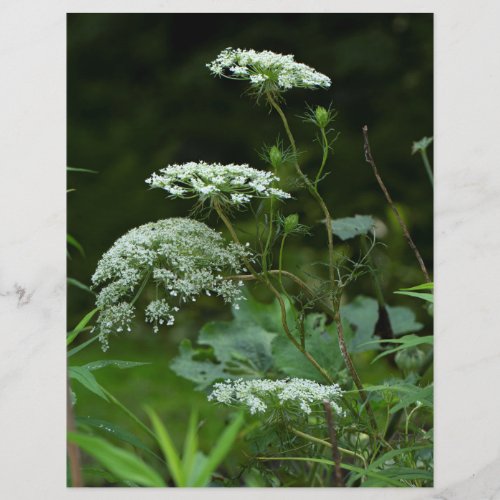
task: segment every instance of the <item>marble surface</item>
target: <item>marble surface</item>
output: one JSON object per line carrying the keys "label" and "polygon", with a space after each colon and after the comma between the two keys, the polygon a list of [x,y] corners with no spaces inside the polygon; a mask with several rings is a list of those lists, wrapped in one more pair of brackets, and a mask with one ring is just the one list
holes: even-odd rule
{"label": "marble surface", "polygon": [[[454,499],[461,500],[500,499],[500,335],[497,319],[500,309],[497,283],[499,279],[500,154],[498,134],[500,73],[499,57],[500,37],[497,25],[500,14],[500,2],[494,0],[414,1],[236,1],[70,0],[0,0],[0,222],[0,354],[0,496],[9,500],[89,498],[165,498],[165,490],[66,490],[65,485],[65,163],[65,49],[66,12],[272,11],[337,12],[435,12],[436,53],[435,58],[436,145],[435,150],[436,188],[435,204],[436,268],[436,487],[431,489],[314,490],[314,498]],[[285,498],[304,496],[303,490],[237,490],[239,499],[262,497]],[[168,491],[169,496],[182,498],[203,497],[232,498],[236,490]]]}

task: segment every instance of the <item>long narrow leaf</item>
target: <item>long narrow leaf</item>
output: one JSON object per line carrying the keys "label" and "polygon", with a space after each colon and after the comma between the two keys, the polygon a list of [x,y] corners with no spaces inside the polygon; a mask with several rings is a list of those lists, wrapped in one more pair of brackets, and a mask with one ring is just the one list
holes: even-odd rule
{"label": "long narrow leaf", "polygon": [[242,413],[240,413],[225,430],[221,436],[218,439],[215,446],[208,457],[199,474],[194,486],[205,486],[210,480],[212,474],[227,455],[231,448],[244,421],[244,417]]}
{"label": "long narrow leaf", "polygon": [[67,167],[67,171],[69,172],[73,172],[88,173],[96,174],[99,172],[97,171],[83,168]]}
{"label": "long narrow leaf", "polygon": [[[402,487],[406,485],[398,481],[367,469],[364,469],[347,464],[341,463],[340,465],[343,469],[359,473],[368,477],[372,477],[392,486]],[[333,466],[336,464],[333,461],[325,459],[312,458],[306,457],[258,457],[259,460],[268,460],[279,461],[283,460],[300,461],[313,462]]]}
{"label": "long narrow leaf", "polygon": [[69,244],[78,250],[83,257],[85,257],[85,253],[84,250],[82,246],[72,235],[68,234],[67,235],[67,243]]}
{"label": "long narrow leaf", "polygon": [[182,462],[184,476],[189,483],[193,469],[194,462],[198,448],[197,425],[198,420],[196,411],[192,411],[189,421],[188,428],[184,443]]}
{"label": "long narrow leaf", "polygon": [[92,318],[97,312],[100,308],[96,308],[91,311],[85,315],[75,328],[68,334],[66,345],[70,345],[84,328],[85,328]]}
{"label": "long narrow leaf", "polygon": [[166,459],[169,470],[174,481],[178,487],[186,486],[185,478],[183,473],[181,461],[173,442],[167,430],[155,412],[150,408],[146,407],[146,411],[152,423],[159,444]]}
{"label": "long narrow leaf", "polygon": [[131,445],[135,448],[139,449],[156,458],[163,463],[165,463],[163,459],[154,452],[133,434],[114,423],[105,420],[88,417],[76,417],[76,423],[83,428],[88,426],[108,434],[113,437],[119,440],[127,443]]}
{"label": "long narrow leaf", "polygon": [[141,366],[148,365],[152,363],[146,362],[140,362],[121,360],[98,360],[93,362],[82,365],[86,368],[91,371],[97,370],[108,366],[112,366],[121,369],[126,369]]}
{"label": "long narrow leaf", "polygon": [[90,391],[92,392],[106,401],[109,401],[108,397],[103,389],[97,381],[94,376],[90,371],[85,368],[81,366],[72,366],[68,368],[68,373],[69,377],[79,382]]}
{"label": "long narrow leaf", "polygon": [[76,444],[83,450],[94,458],[117,477],[124,480],[128,480],[143,486],[156,487],[162,487],[166,486],[164,481],[157,472],[135,455],[127,451],[117,447],[109,443],[102,438],[75,433],[68,433],[68,440]]}
{"label": "long narrow leaf", "polygon": [[434,302],[434,295],[429,293],[418,292],[404,291],[395,291],[394,293],[396,294],[409,296],[421,299],[422,300],[432,303]]}
{"label": "long narrow leaf", "polygon": [[67,280],[68,285],[71,285],[75,287],[85,291],[95,296],[94,292],[90,289],[91,288],[78,280],[74,278],[68,277]]}

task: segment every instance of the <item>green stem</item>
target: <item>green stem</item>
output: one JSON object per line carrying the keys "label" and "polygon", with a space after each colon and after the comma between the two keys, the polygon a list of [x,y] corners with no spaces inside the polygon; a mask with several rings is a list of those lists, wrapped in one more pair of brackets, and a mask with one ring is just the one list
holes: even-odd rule
{"label": "green stem", "polygon": [[113,395],[109,391],[103,387],[101,388],[109,399],[117,406],[126,414],[140,427],[151,437],[156,440],[156,436],[153,431],[152,431],[134,414],[124,405]]}
{"label": "green stem", "polygon": [[324,128],[320,128],[323,142],[323,153],[322,162],[319,169],[315,179],[314,186],[317,190],[317,186],[320,179],[328,157],[329,146],[328,145],[328,140]]}
{"label": "green stem", "polygon": [[[295,428],[291,428],[291,431],[298,436],[303,438],[311,442],[330,448],[332,448],[332,444],[325,440],[321,439],[309,434],[303,432]],[[367,465],[365,458],[361,455],[351,450],[342,447],[338,447],[339,451],[347,455],[360,459],[365,467],[366,469]]]}
{"label": "green stem", "polygon": [[421,150],[421,156],[428,176],[432,187],[434,187],[433,174],[430,164],[427,154],[427,152],[425,149]]}
{"label": "green stem", "polygon": [[267,273],[268,265],[267,258],[268,260],[269,248],[270,248],[273,231],[273,227],[274,209],[273,205],[274,199],[272,196],[270,200],[269,223],[269,227],[268,234],[264,250],[262,257],[262,268],[264,273]]}
{"label": "green stem", "polygon": [[[335,281],[335,265],[333,245],[332,217],[323,199],[317,190],[314,185],[302,171],[297,160],[297,150],[295,140],[289,126],[286,116],[279,105],[269,92],[267,97],[271,105],[276,111],[281,119],[294,154],[295,159],[294,163],[296,171],[305,184],[313,198],[315,199],[321,208],[325,218],[325,223],[328,243],[329,265],[329,272],[331,285],[333,288]],[[376,434],[378,434],[376,420],[367,395],[348,352],[343,331],[339,310],[339,304],[333,299],[333,308],[335,311],[334,320],[337,327],[339,346],[345,363],[353,381],[357,388],[362,400],[365,404],[370,424]]]}
{"label": "green stem", "polygon": [[360,239],[362,249],[366,256],[369,264],[369,271],[371,276],[375,294],[378,302],[380,306],[385,307],[385,301],[379,279],[376,271],[374,267],[372,258],[369,254],[369,250],[365,240],[362,235]]}
{"label": "green stem", "polygon": [[[277,299],[280,308],[282,325],[286,335],[290,341],[309,361],[321,374],[330,384],[334,384],[333,380],[328,373],[316,360],[295,338],[288,327],[286,313],[286,307],[282,297],[278,290],[274,287],[267,276],[259,275],[246,257],[244,261],[251,273],[253,278],[258,281],[264,283]],[[214,203],[214,207],[222,221],[223,221],[231,235],[235,243],[241,244],[237,235],[230,221],[226,216],[222,208],[216,200]]]}

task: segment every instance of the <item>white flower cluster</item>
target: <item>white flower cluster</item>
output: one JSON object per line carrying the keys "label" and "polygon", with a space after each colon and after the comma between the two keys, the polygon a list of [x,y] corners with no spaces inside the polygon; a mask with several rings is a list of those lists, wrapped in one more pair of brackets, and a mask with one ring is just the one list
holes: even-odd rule
{"label": "white flower cluster", "polygon": [[280,180],[271,172],[254,169],[245,164],[241,165],[232,164],[224,165],[218,163],[212,164],[204,162],[189,162],[184,164],[174,164],[160,170],[158,174],[154,173],[145,181],[153,187],[157,187],[166,190],[172,198],[198,198],[202,202],[215,197],[220,203],[238,206],[249,202],[254,198],[261,198],[274,196],[278,198],[290,198],[289,194],[273,186]]}
{"label": "white flower cluster", "polygon": [[271,90],[286,90],[296,87],[313,89],[318,87],[327,88],[332,84],[330,78],[318,72],[314,69],[304,64],[296,62],[293,55],[284,55],[275,53],[271,51],[263,51],[247,50],[227,48],[220,53],[216,59],[207,65],[213,75],[236,79],[249,81],[253,86],[260,87],[267,84]]}
{"label": "white flower cluster", "polygon": [[337,384],[327,385],[322,385],[308,379],[290,378],[292,379],[273,380],[265,379],[245,380],[241,379],[233,380],[229,379],[224,382],[214,384],[212,393],[207,397],[209,401],[215,401],[228,405],[239,404],[247,407],[252,415],[258,413],[264,413],[270,408],[274,408],[278,406],[284,406],[290,409],[298,409],[308,415],[312,412],[311,405],[318,404],[328,401],[334,410],[339,414],[343,413],[336,401],[340,396],[342,391]]}
{"label": "white flower cluster", "polygon": [[96,302],[101,309],[97,324],[101,341],[106,349],[109,334],[117,332],[130,331],[134,312],[134,303],[149,280],[156,284],[157,296],[145,309],[146,321],[154,324],[154,331],[158,331],[158,325],[173,325],[174,314],[179,308],[171,303],[180,304],[189,300],[194,302],[200,293],[220,295],[226,302],[237,302],[243,298],[241,290],[243,283],[224,279],[223,272],[237,273],[244,269],[241,259],[250,257],[250,251],[241,245],[226,243],[222,235],[200,222],[186,218],[172,218],[143,225],[130,231],[118,239],[100,260],[92,279],[93,287],[101,287]]}

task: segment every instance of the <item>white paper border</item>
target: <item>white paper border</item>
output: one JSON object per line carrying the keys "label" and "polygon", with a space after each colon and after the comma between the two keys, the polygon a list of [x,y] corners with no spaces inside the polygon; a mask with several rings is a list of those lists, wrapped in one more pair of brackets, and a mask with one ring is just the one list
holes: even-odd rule
{"label": "white paper border", "polygon": [[499,258],[495,258],[499,244],[500,175],[497,126],[500,88],[499,37],[500,2],[493,0],[391,1],[193,0],[189,1],[131,0],[3,0],[0,6],[0,269],[1,354],[0,373],[0,495],[8,500],[93,498],[126,499],[193,498],[298,498],[308,493],[299,489],[82,489],[65,489],[65,437],[65,270],[66,12],[435,12],[435,144],[436,194],[435,198],[436,354],[436,487],[432,489],[316,489],[307,491],[316,498],[389,499],[451,498],[471,500],[493,497],[500,489],[500,439],[498,383],[500,379],[500,336],[497,332]]}

